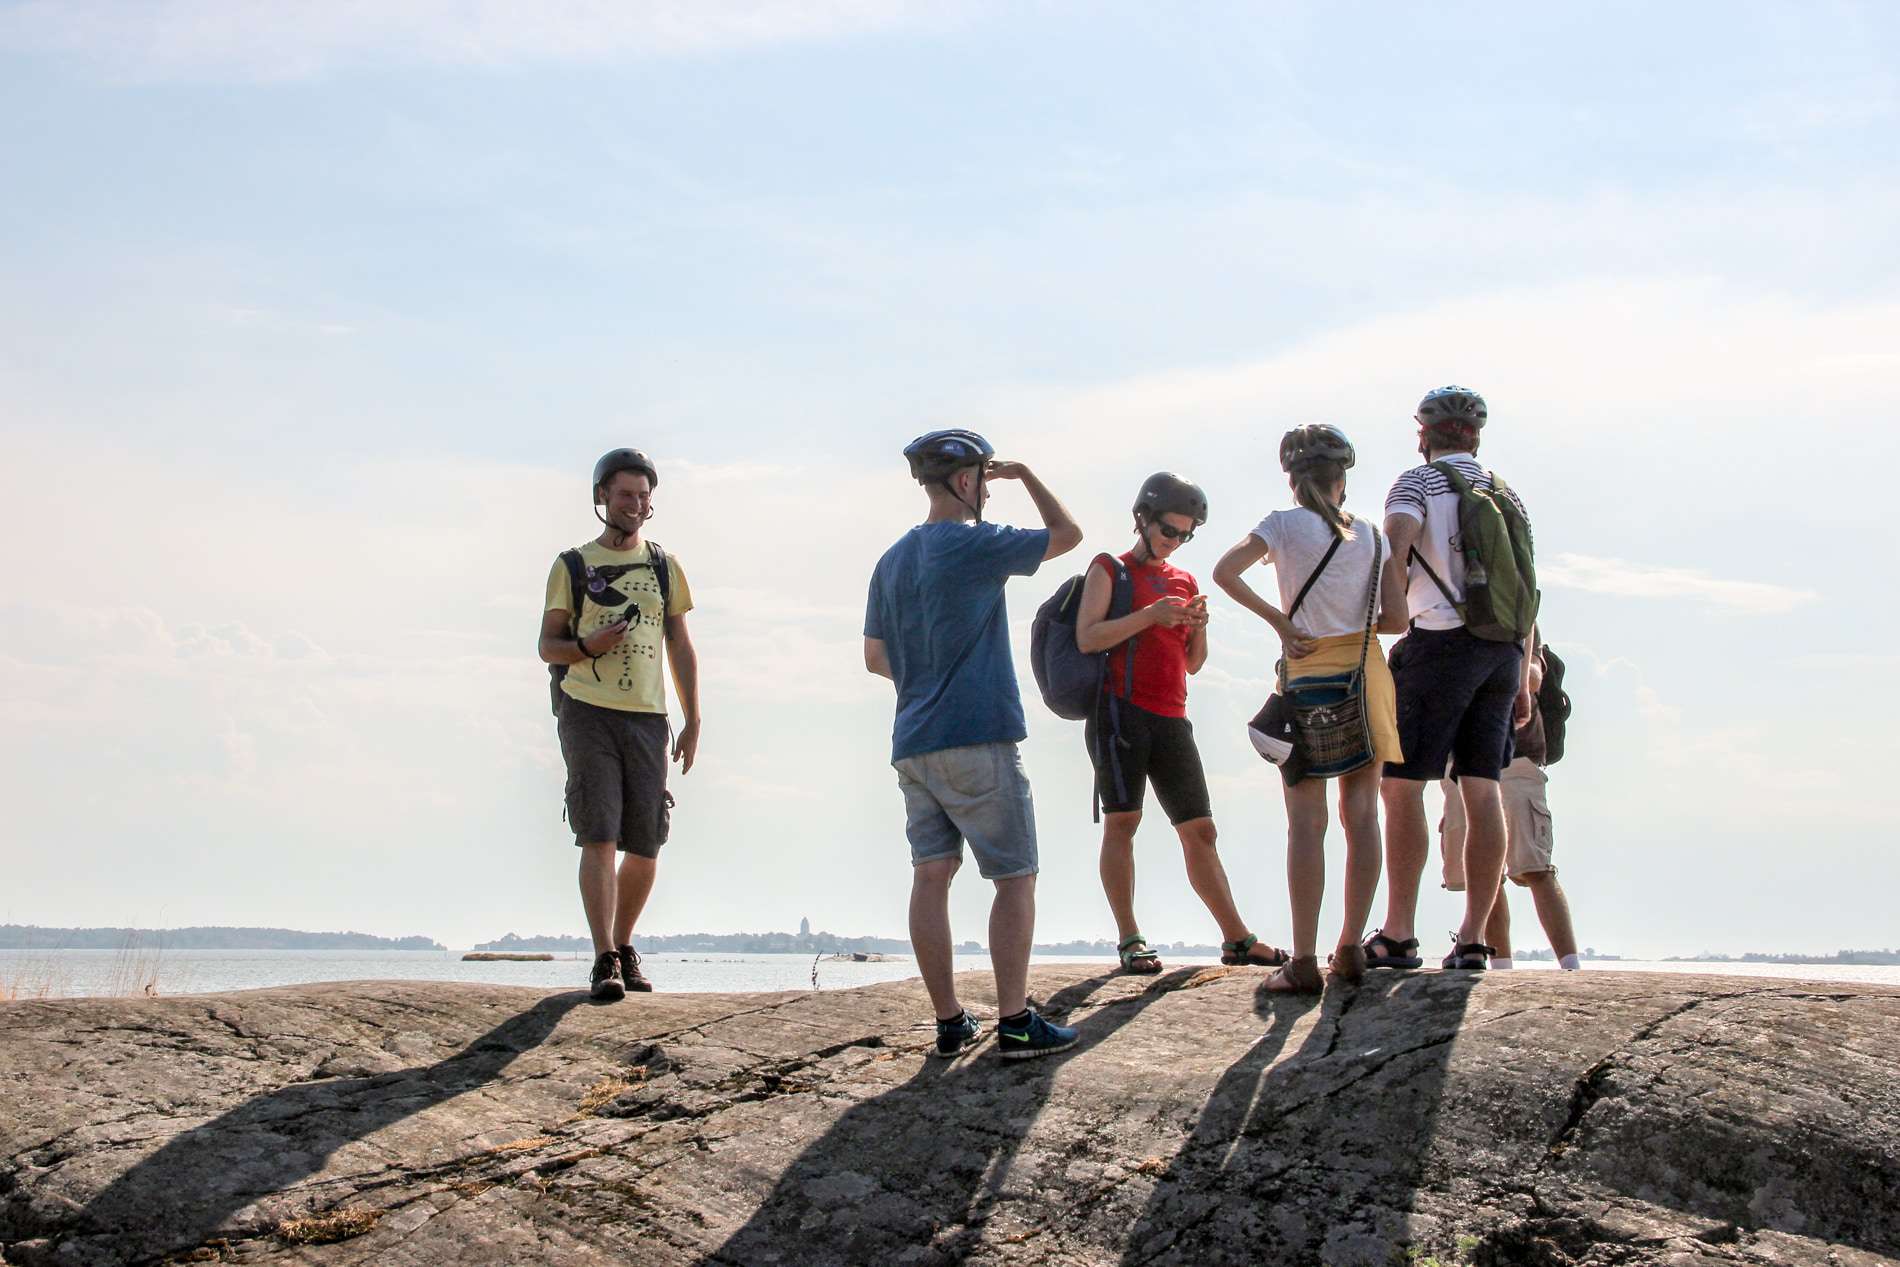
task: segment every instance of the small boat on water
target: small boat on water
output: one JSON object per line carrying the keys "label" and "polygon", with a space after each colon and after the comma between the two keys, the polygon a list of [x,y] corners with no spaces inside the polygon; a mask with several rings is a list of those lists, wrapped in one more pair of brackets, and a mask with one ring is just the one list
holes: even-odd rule
{"label": "small boat on water", "polygon": [[543,952],[490,952],[472,951],[462,955],[462,961],[488,962],[493,961],[528,961],[532,962],[551,961],[556,957],[551,953]]}

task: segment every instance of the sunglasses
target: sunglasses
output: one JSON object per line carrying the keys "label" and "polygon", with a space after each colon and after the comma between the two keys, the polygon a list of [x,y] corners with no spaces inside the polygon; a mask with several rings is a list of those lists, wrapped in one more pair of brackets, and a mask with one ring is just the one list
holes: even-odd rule
{"label": "sunglasses", "polygon": [[1164,522],[1157,521],[1153,525],[1167,540],[1177,540],[1183,543],[1193,540],[1194,529],[1180,530]]}

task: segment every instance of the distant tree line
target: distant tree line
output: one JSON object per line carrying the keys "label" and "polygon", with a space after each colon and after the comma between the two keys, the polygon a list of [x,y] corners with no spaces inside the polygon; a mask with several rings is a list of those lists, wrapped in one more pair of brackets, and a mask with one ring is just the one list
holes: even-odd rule
{"label": "distant tree line", "polygon": [[1810,955],[1778,953],[1747,952],[1737,956],[1722,954],[1706,954],[1695,956],[1674,957],[1664,962],[1727,962],[1802,965],[1852,965],[1871,966],[1900,965],[1900,950],[1888,949],[1870,950],[1840,950],[1831,955]]}
{"label": "distant tree line", "polygon": [[354,932],[309,932],[277,928],[203,926],[160,930],[118,927],[60,928],[8,924],[0,925],[0,950],[128,949],[198,950],[203,949],[333,950],[367,950],[442,951],[447,948],[430,938],[419,936],[392,938]]}

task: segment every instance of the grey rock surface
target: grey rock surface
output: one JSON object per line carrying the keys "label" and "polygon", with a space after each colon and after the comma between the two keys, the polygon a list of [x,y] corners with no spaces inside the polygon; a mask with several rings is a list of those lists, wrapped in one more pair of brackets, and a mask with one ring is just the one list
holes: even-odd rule
{"label": "grey rock surface", "polygon": [[[0,1261],[13,1267],[202,1262],[341,1264],[1187,1264],[1830,1264],[1900,1263],[1900,989],[1731,978],[1613,973],[1383,974],[1315,1000],[1266,996],[1252,969],[1186,969],[1149,979],[1099,975],[1097,968],[1039,967],[1032,990],[1084,1034],[1074,1051],[1038,1061],[999,1062],[988,1040],[954,1062],[929,1058],[930,1011],[918,981],[821,994],[641,996],[599,1007],[578,994],[421,983],[347,983],[186,998],[0,1003]],[[961,985],[980,1007],[988,982],[968,975]]]}

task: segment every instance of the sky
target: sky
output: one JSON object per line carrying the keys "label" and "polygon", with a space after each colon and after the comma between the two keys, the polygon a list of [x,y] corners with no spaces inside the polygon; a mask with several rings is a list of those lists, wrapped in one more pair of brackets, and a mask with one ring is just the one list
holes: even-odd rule
{"label": "sky", "polygon": [[[1080,729],[1040,706],[1025,661],[1033,609],[1095,551],[1132,545],[1128,507],[1146,474],[1172,468],[1206,486],[1211,522],[1174,560],[1199,575],[1289,495],[1274,455],[1285,428],[1326,420],[1358,442],[1347,506],[1374,514],[1411,455],[1418,396],[1443,382],[1471,384],[1491,403],[1481,458],[1523,495],[1537,530],[1546,638],[1571,664],[1568,757],[1550,772],[1557,861],[1584,944],[1630,955],[1894,946],[1900,866],[1888,728],[1900,707],[1888,485],[1900,453],[1900,15],[1884,4],[1485,5],[906,3],[900,0],[716,3],[0,0],[0,922],[78,925],[246,924],[430,935],[456,947],[507,933],[584,933],[536,627],[554,554],[593,535],[586,476],[603,450],[636,444],[662,468],[652,535],[691,578],[706,721],[643,927],[657,933],[813,928],[901,936],[909,881],[901,796],[888,763],[892,692],[860,663],[864,589],[877,555],[924,512],[899,450],[928,427],[972,425],[1042,476],[1088,531],[1082,550],[1009,587],[1041,841],[1038,938],[1110,938]],[[1276,647],[1263,623],[1216,596],[1209,663],[1189,691],[1228,871],[1256,933],[1288,939],[1282,797],[1242,730],[1267,693]],[[1217,941],[1158,811],[1138,836],[1138,913],[1155,941]],[[952,898],[955,935],[982,940],[988,889],[970,868]],[[1420,918],[1425,944],[1459,916],[1431,870]],[[1335,924],[1344,845],[1333,827],[1324,937]],[[1001,488],[990,517],[1034,523],[1021,490]],[[1518,944],[1541,944],[1521,899]]]}

